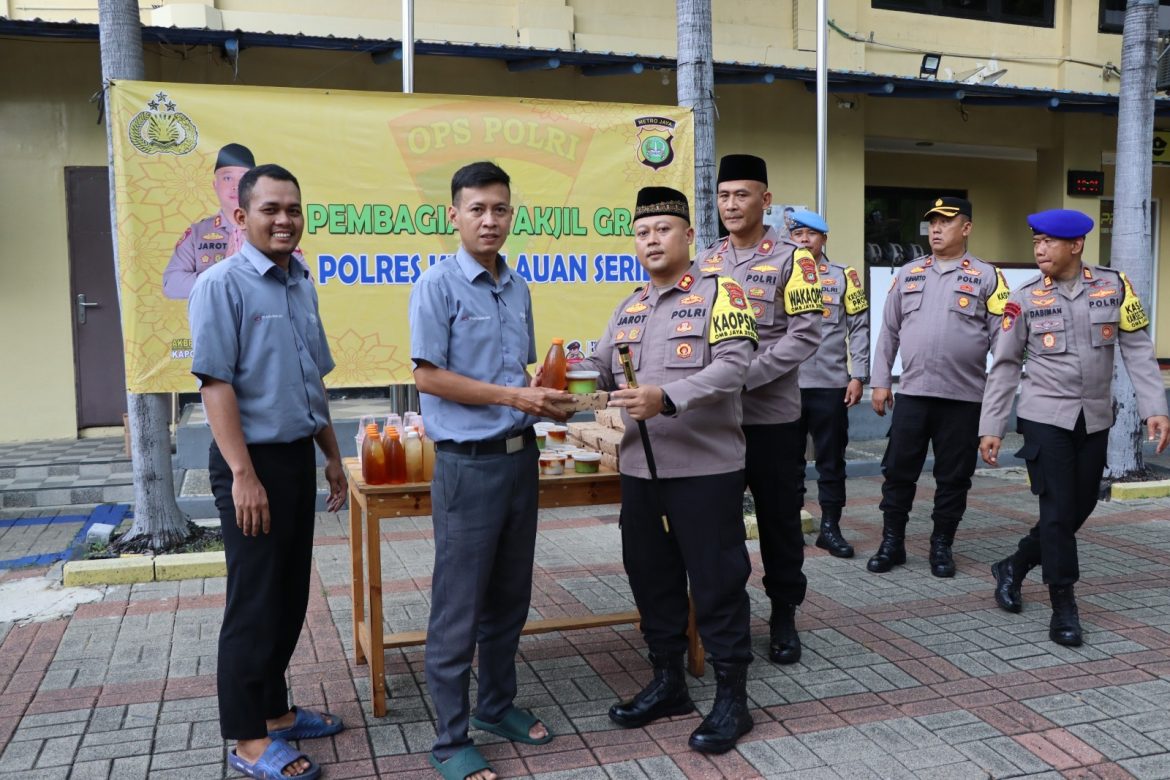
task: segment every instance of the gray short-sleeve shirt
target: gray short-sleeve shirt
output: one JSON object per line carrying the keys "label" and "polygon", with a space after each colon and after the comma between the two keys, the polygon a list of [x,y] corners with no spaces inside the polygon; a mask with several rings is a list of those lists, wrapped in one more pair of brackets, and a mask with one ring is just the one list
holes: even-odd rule
{"label": "gray short-sleeve shirt", "polygon": [[287,273],[247,242],[239,252],[201,274],[192,289],[188,306],[193,345],[192,373],[201,380],[211,378],[231,384],[236,393],[245,440],[248,444],[287,443],[315,434],[331,423],[323,380],[334,366],[319,313],[317,291],[303,266],[293,261]]}
{"label": "gray short-sleeve shirt", "polygon": [[[461,247],[455,256],[428,269],[417,281],[410,297],[411,358],[470,378],[501,386],[522,387],[528,384],[527,366],[537,360],[531,298],[525,280],[498,258],[498,281]],[[420,392],[420,406],[428,436],[436,441],[450,440],[463,442],[491,440],[511,435],[534,423],[536,418],[508,406],[463,404]]]}

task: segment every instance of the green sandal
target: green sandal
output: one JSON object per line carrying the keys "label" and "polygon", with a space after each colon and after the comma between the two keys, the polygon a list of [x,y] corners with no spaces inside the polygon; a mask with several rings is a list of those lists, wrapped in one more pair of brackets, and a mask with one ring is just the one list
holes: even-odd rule
{"label": "green sandal", "polygon": [[489,723],[473,716],[470,721],[473,726],[505,738],[511,741],[532,745],[543,745],[551,741],[555,735],[549,730],[545,737],[537,739],[532,738],[529,733],[533,725],[540,722],[531,712],[511,706],[499,723]]}
{"label": "green sandal", "polygon": [[455,754],[445,761],[439,761],[431,752],[429,759],[432,766],[437,770],[444,780],[463,780],[471,775],[484,770],[495,772],[476,746],[470,745]]}

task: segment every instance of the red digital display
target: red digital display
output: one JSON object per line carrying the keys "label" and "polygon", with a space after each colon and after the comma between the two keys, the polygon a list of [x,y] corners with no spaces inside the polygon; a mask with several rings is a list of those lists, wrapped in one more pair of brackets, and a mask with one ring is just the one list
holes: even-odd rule
{"label": "red digital display", "polygon": [[1067,176],[1067,195],[1072,196],[1101,196],[1103,192],[1103,171],[1069,170]]}

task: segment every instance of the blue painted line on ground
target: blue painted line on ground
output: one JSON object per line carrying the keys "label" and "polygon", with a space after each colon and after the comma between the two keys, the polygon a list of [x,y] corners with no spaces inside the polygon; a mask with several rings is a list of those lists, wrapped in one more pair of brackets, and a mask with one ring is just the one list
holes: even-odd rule
{"label": "blue painted line on ground", "polygon": [[35,517],[0,520],[0,528],[25,527],[31,526],[82,522],[86,521],[87,516],[77,515],[64,515],[62,516],[57,516]]}
{"label": "blue painted line on ground", "polygon": [[96,523],[106,523],[116,526],[129,514],[129,506],[124,504],[108,504],[98,506],[87,516],[62,516],[51,518],[24,518],[13,521],[3,521],[18,526],[21,520],[49,521],[36,523],[23,523],[23,525],[41,525],[59,522],[82,522],[82,525],[68,547],[61,551],[25,556],[13,559],[0,560],[0,565],[3,569],[52,564],[67,557],[73,547],[84,542],[90,528]]}

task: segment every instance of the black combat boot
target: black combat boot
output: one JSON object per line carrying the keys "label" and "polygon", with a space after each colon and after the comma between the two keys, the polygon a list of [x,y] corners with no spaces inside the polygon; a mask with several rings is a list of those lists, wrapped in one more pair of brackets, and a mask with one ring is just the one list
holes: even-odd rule
{"label": "black combat boot", "polygon": [[717,663],[713,663],[717,685],[716,695],[711,711],[689,738],[689,746],[698,752],[720,754],[733,749],[738,739],[750,731],[754,725],[747,706],[746,683],[747,663]]}
{"label": "black combat boot", "polygon": [[770,640],[769,655],[771,660],[776,663],[785,665],[795,663],[801,658],[802,648],[795,624],[795,617],[796,605],[789,604],[773,601],[770,622]]}
{"label": "black combat boot", "polygon": [[652,681],[631,700],[613,705],[608,712],[611,721],[626,728],[640,727],[662,717],[688,714],[696,708],[689,695],[685,679],[682,654],[659,654],[652,652],[648,654],[654,669]]}
{"label": "black combat boot", "polygon": [[844,539],[839,526],[841,511],[837,509],[825,509],[822,513],[820,532],[815,542],[815,546],[829,551],[832,556],[840,558],[853,558],[855,549]]}
{"label": "black combat boot", "polygon": [[1006,611],[1013,613],[1019,613],[1022,609],[1021,585],[1032,567],[1018,563],[1014,555],[992,564],[991,569],[996,581],[994,596],[997,604]]}
{"label": "black combat boot", "polygon": [[1050,622],[1049,635],[1052,642],[1065,646],[1076,647],[1082,645],[1082,630],[1075,598],[1073,584],[1067,585],[1049,585],[1050,598],[1053,610]]}
{"label": "black combat boot", "polygon": [[936,519],[930,541],[930,548],[929,561],[932,575],[941,578],[949,578],[955,575],[956,569],[952,553],[952,544],[957,527],[957,523],[938,521]]}
{"label": "black combat boot", "polygon": [[889,572],[895,565],[906,564],[906,555],[904,541],[905,527],[908,520],[901,518],[895,518],[885,514],[883,521],[882,540],[877,551],[868,561],[867,568],[870,572],[879,573]]}

